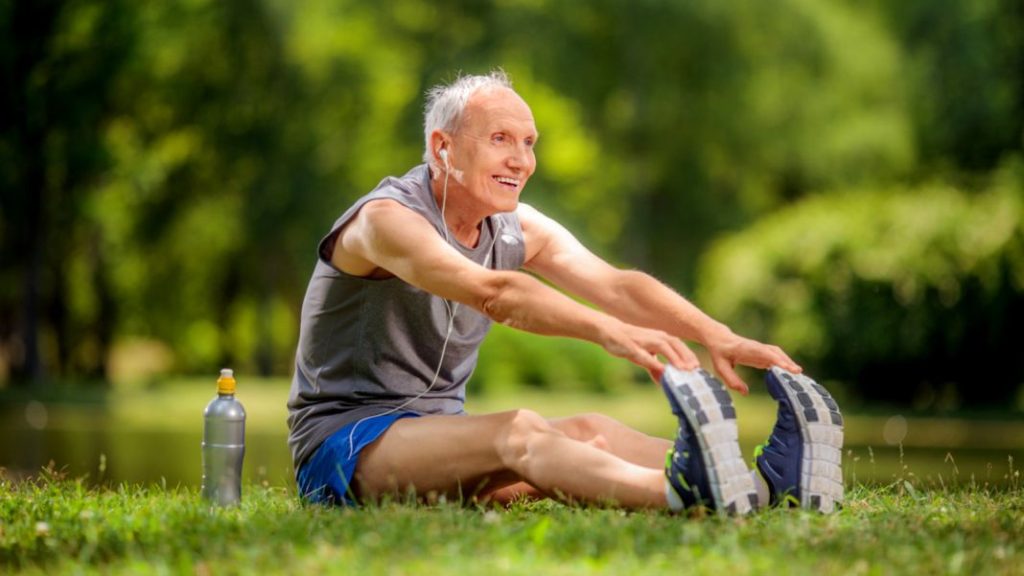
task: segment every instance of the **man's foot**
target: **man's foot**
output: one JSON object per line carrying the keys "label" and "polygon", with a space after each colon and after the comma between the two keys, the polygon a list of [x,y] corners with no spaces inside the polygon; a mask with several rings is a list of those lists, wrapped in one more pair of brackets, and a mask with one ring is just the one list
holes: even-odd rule
{"label": "man's foot", "polygon": [[720,381],[704,370],[681,371],[668,365],[660,381],[670,403],[673,412],[679,420],[679,428],[673,449],[667,454],[666,473],[670,485],[686,507],[701,505],[729,514],[747,514],[757,505],[757,498],[752,476],[743,460],[738,442],[735,410],[730,396]]}
{"label": "man's foot", "polygon": [[825,388],[803,374],[794,374],[773,366],[766,376],[768,391],[779,403],[777,422],[767,442],[756,449],[755,456],[756,467],[768,485],[771,506],[786,503],[828,513],[841,507],[844,491],[841,468],[841,453],[843,442],[843,419],[835,401]]}

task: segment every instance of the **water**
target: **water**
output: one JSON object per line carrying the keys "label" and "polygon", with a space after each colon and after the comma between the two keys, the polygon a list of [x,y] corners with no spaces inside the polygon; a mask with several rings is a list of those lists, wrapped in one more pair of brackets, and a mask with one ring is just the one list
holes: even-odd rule
{"label": "water", "polygon": [[[201,453],[202,432],[188,433],[147,430],[137,430],[126,433],[105,428],[80,430],[66,429],[52,429],[36,430],[3,426],[0,430],[0,465],[15,475],[34,474],[52,461],[57,469],[74,478],[83,477],[90,484],[106,483],[159,484],[169,486],[200,487],[202,476]],[[286,444],[286,435],[248,432],[246,440],[246,451],[242,474],[243,483],[255,482],[281,486],[294,484],[290,454]]]}
{"label": "water", "polygon": [[[201,417],[181,431],[128,427],[100,407],[65,408],[59,422],[52,416],[49,422],[32,422],[33,409],[28,404],[0,404],[0,465],[12,476],[34,475],[51,462],[71,478],[83,478],[87,484],[115,485],[120,483],[199,487],[202,480],[202,428]],[[1015,472],[1024,466],[1024,449],[916,447],[904,449],[902,455],[898,446],[872,447],[848,444],[843,452],[844,478],[849,487],[852,482],[889,483],[903,479],[937,485],[967,485],[972,482],[1000,486],[1012,481],[1008,459],[1012,457]],[[242,476],[243,482],[294,487],[294,478],[283,417],[277,413],[262,418],[263,422],[280,423],[279,432],[268,432],[265,427],[249,427],[246,433],[246,449]],[[250,421],[254,420],[253,413],[260,414],[259,409],[250,411]],[[1024,479],[1017,476],[1017,486]],[[1024,437],[1023,423],[1019,432]]]}

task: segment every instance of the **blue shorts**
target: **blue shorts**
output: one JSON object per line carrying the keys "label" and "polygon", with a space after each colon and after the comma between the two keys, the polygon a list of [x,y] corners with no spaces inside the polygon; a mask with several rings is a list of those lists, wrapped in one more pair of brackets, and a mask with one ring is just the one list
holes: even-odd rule
{"label": "blue shorts", "polygon": [[376,440],[397,420],[408,417],[417,417],[416,413],[400,411],[368,417],[344,426],[326,439],[307,462],[300,467],[297,478],[300,496],[308,502],[346,506],[356,506],[350,486],[359,455],[364,448]]}

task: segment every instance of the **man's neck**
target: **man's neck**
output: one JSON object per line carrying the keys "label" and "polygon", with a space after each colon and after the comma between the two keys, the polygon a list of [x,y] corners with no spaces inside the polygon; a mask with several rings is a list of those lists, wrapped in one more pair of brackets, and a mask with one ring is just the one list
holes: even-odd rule
{"label": "man's neck", "polygon": [[446,203],[444,197],[444,174],[432,174],[431,182],[433,195],[439,209],[444,206],[443,215],[445,222],[451,236],[464,246],[471,248],[475,247],[479,240],[482,221],[490,214],[473,211],[459,201],[466,196],[454,190],[458,185],[450,180],[448,184],[447,197]]}
{"label": "man's neck", "polygon": [[475,248],[480,238],[480,232],[482,220],[478,219],[475,223],[468,222],[464,225],[455,224],[452,217],[447,217],[446,222],[452,235],[459,243],[468,248]]}

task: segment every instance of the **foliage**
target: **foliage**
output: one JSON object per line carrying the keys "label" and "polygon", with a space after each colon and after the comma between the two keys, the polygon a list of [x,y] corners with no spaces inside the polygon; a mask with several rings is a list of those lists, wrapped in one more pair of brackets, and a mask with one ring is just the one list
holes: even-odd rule
{"label": "foliage", "polygon": [[[857,2],[847,0],[711,1],[398,0],[384,3],[362,0],[134,2],[86,0],[0,1],[0,70],[3,86],[0,143],[0,381],[43,382],[47,375],[109,379],[111,354],[126,341],[156,342],[178,372],[208,372],[223,364],[267,375],[291,371],[299,308],[317,240],[347,205],[386,175],[403,172],[420,159],[423,90],[456,74],[505,67],[533,108],[540,129],[539,168],[523,198],[563,222],[597,252],[622,265],[642,267],[684,291],[695,285],[697,258],[717,235],[737,230],[799,198],[853,188],[900,188],[938,173],[953,178],[983,176],[1020,149],[1024,114],[1024,18],[1015,0]],[[543,361],[546,381],[572,381],[557,361]]]}
{"label": "foliage", "polygon": [[911,0],[899,2],[876,1],[879,11],[900,42],[909,65],[906,70],[909,78],[910,121],[915,128],[922,170],[948,170],[953,167],[973,171],[987,171],[996,168],[1003,159],[1007,150],[1021,149],[1024,120],[1024,83],[1020,80],[1024,62],[1024,11],[1016,0]]}
{"label": "foliage", "polygon": [[1024,162],[1010,161],[984,193],[970,194],[948,185],[934,184],[912,189],[900,188],[865,189],[811,199],[770,215],[748,229],[719,241],[707,256],[701,272],[700,300],[711,312],[757,336],[773,341],[829,377],[853,384],[865,397],[906,402],[923,393],[933,397],[951,382],[966,405],[1010,403],[1024,378],[1024,366],[1014,360],[1018,329],[1024,318]]}
{"label": "foliage", "polygon": [[584,105],[611,162],[599,167],[616,184],[610,202],[626,195],[620,235],[612,245],[626,261],[650,270],[681,288],[692,286],[694,263],[711,235],[746,224],[758,214],[813,190],[851,182],[883,180],[903,176],[913,168],[914,152],[901,69],[904,63],[896,45],[870,12],[854,10],[844,4],[795,0],[766,4],[754,2],[596,2],[583,9],[564,5],[554,22],[570,22],[552,55],[537,64],[556,85]]}
{"label": "foliage", "polygon": [[952,489],[917,486],[904,482],[872,488],[857,486],[848,493],[846,510],[830,516],[776,509],[741,520],[699,515],[678,517],[656,512],[627,513],[614,508],[561,506],[549,503],[517,504],[506,510],[453,503],[426,505],[387,503],[352,511],[301,506],[293,494],[280,489],[246,486],[241,508],[209,510],[195,490],[121,485],[110,489],[85,489],[79,482],[52,480],[0,484],[0,568],[17,573],[91,572],[116,573],[352,573],[352,569],[415,574],[457,573],[548,574],[677,574],[681,567],[696,574],[719,574],[724,568],[735,574],[786,573],[1015,573],[1023,558],[1024,498],[1020,487],[998,492],[968,486]]}
{"label": "foliage", "polygon": [[601,393],[627,390],[635,382],[651,382],[648,375],[627,362],[606,353],[602,348],[588,342],[562,338],[541,338],[496,324],[482,346],[478,366],[469,385],[473,391],[487,392],[516,389],[522,386],[550,389],[581,390]]}

